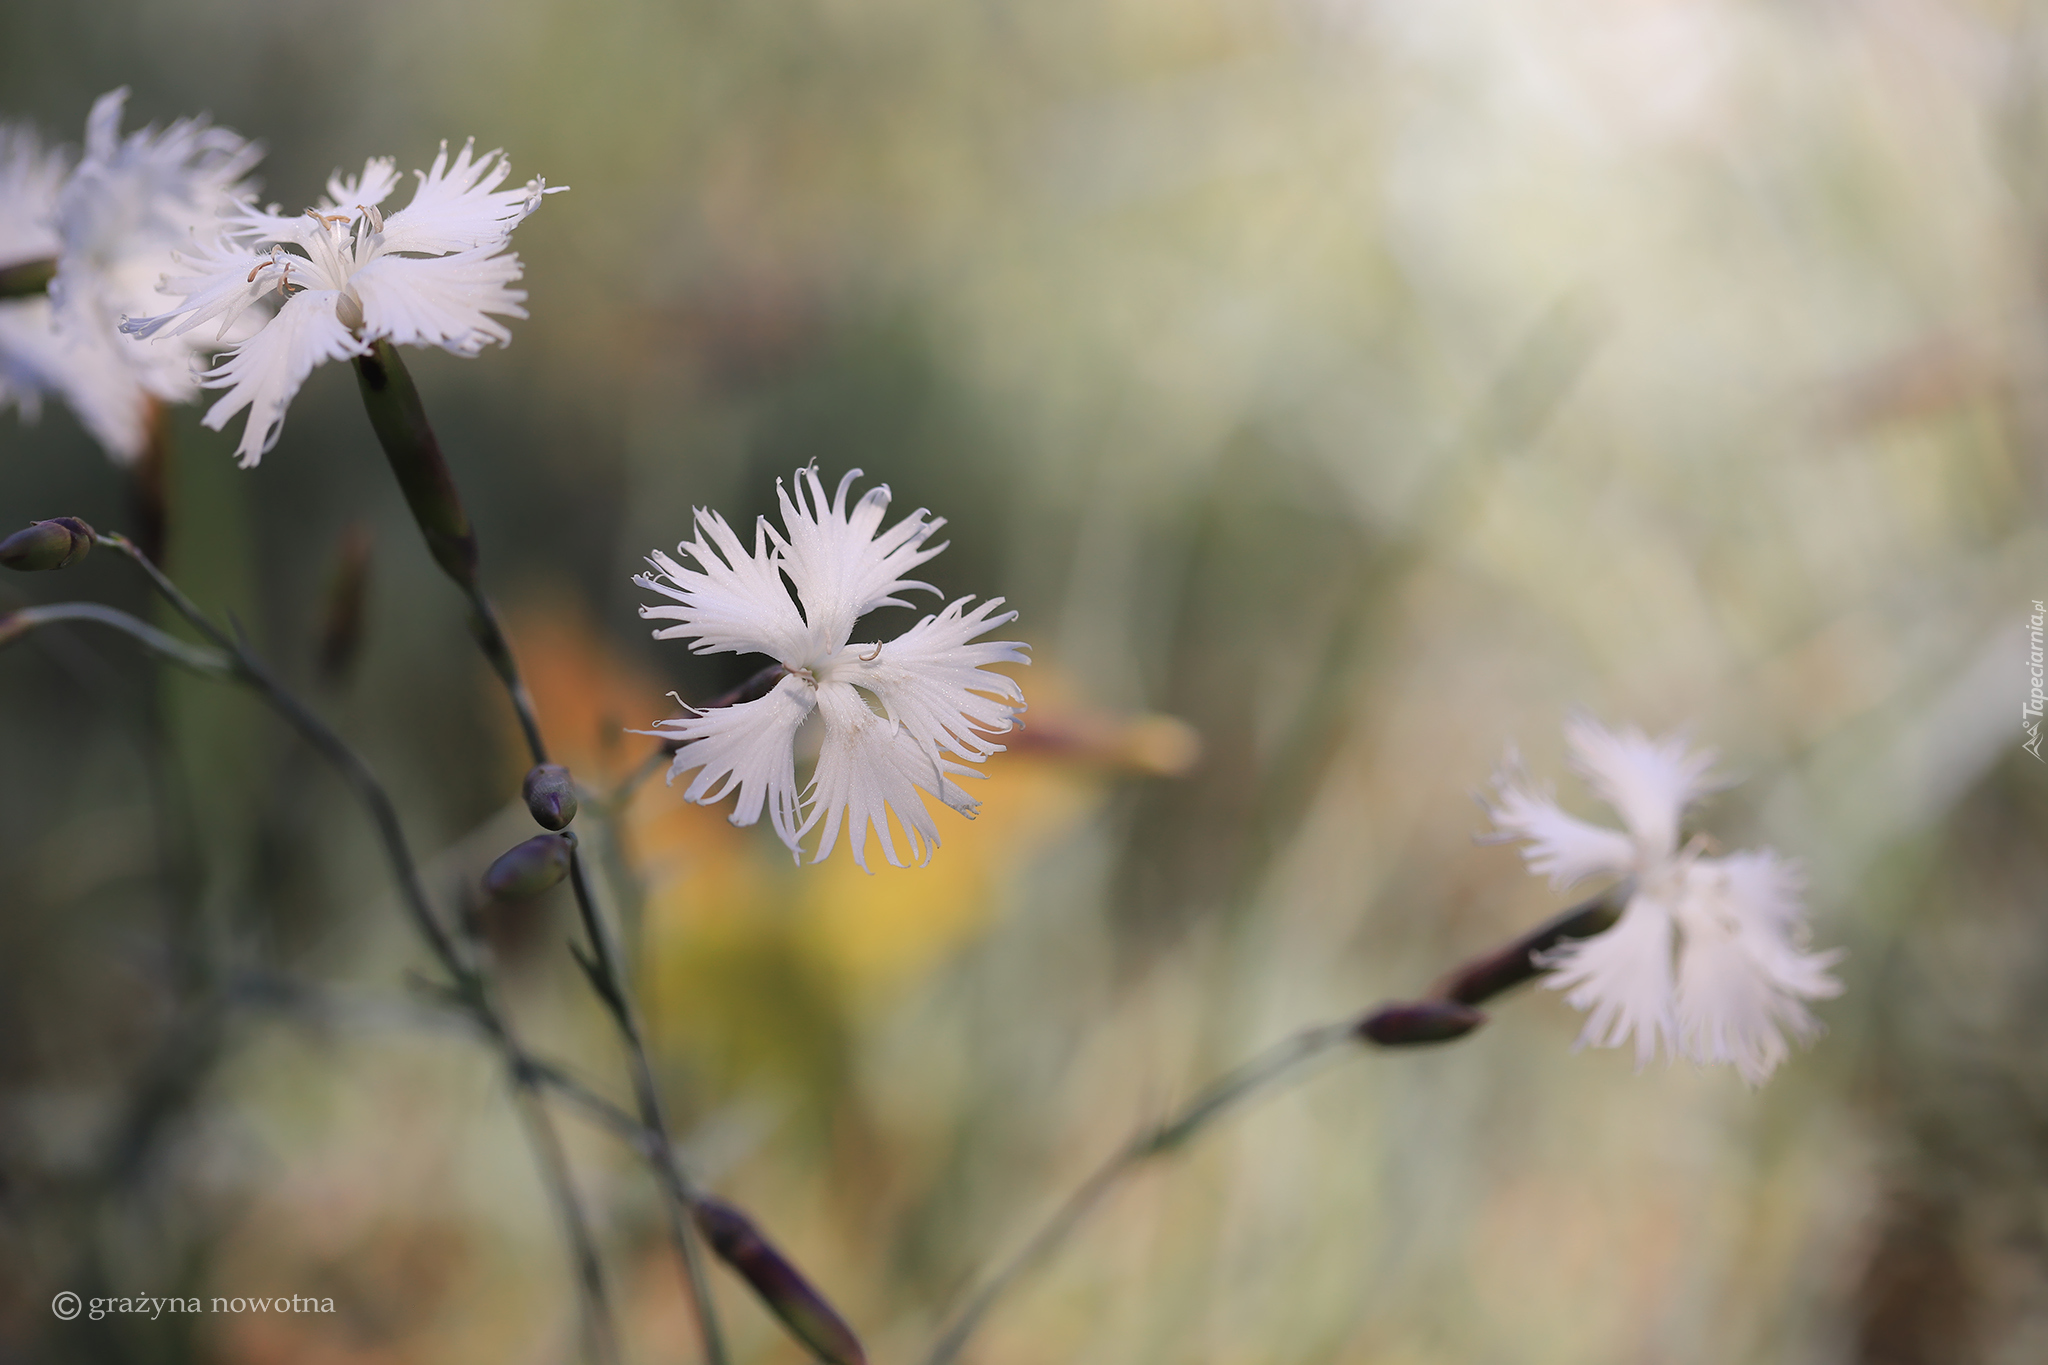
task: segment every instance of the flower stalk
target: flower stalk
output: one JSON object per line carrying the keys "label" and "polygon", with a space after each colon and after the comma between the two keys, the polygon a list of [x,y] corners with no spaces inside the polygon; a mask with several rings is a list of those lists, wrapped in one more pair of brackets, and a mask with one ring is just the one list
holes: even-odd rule
{"label": "flower stalk", "polygon": [[477,539],[414,383],[396,347],[386,338],[377,338],[354,363],[367,415],[434,561],[461,588],[470,605],[472,634],[510,697],[535,764],[548,759],[532,701],[495,612],[478,579]]}
{"label": "flower stalk", "polygon": [[1050,1255],[1135,1167],[1179,1148],[1229,1111],[1301,1074],[1307,1064],[1346,1044],[1364,1042],[1387,1048],[1448,1042],[1477,1030],[1488,1018],[1475,1005],[1550,971],[1545,952],[1559,944],[1600,933],[1615,923],[1621,902],[1611,890],[1556,917],[1501,948],[1476,958],[1447,974],[1424,999],[1385,1003],[1354,1018],[1304,1029],[1212,1082],[1174,1115],[1140,1130],[1076,1187],[1039,1229],[973,1292],[924,1358],[924,1365],[951,1365],[985,1317],[1016,1282]]}
{"label": "flower stalk", "polygon": [[[450,982],[440,991],[476,1023],[499,1051],[544,1184],[560,1218],[577,1279],[586,1339],[591,1359],[609,1365],[620,1357],[596,1242],[582,1210],[551,1114],[538,1100],[543,1081],[530,1064],[483,968],[465,955],[432,906],[394,804],[367,762],[277,680],[241,637],[220,628],[124,535],[97,533],[94,543],[125,555],[143,571],[160,595],[215,648],[221,667],[216,667],[214,653],[185,645],[131,618],[127,624],[111,619],[125,614],[73,603],[64,619],[91,619],[120,628],[172,658],[245,685],[258,694],[303,739],[335,767],[370,816],[406,908]],[[191,658],[163,649],[163,641]],[[27,611],[50,614],[51,608],[32,608]]]}
{"label": "flower stalk", "polygon": [[53,257],[18,262],[0,268],[0,300],[29,298],[44,295],[50,282],[56,274],[57,260]]}
{"label": "flower stalk", "polygon": [[413,381],[396,348],[386,337],[370,343],[369,353],[355,358],[355,370],[369,419],[432,557],[445,573],[467,592],[475,593],[478,555],[477,540]]}
{"label": "flower stalk", "polygon": [[[416,387],[394,344],[379,337],[354,362],[367,414],[433,558],[470,601],[472,634],[510,698],[535,767],[551,767],[532,699],[493,608],[478,579],[478,542]],[[697,1320],[707,1365],[725,1365],[726,1357],[701,1252],[686,1214],[695,1193],[676,1160],[626,978],[619,968],[617,951],[595,905],[581,859],[570,849],[567,869],[591,948],[576,955],[595,991],[615,1019],[632,1067],[641,1122],[657,1136],[657,1173],[665,1186],[669,1233],[684,1267],[687,1289]],[[574,838],[552,833],[528,844],[568,847]],[[535,851],[522,844],[524,862],[535,860]]]}

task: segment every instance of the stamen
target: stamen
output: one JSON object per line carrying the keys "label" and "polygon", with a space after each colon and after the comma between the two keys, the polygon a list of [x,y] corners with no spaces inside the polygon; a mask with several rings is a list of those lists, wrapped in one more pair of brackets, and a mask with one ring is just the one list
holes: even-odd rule
{"label": "stamen", "polygon": [[377,206],[373,205],[368,206],[357,205],[358,212],[368,219],[373,232],[380,233],[384,231],[384,221],[381,212]]}
{"label": "stamen", "polygon": [[350,215],[324,215],[312,208],[305,210],[306,215],[311,217],[324,228],[335,224],[346,225],[352,221]]}
{"label": "stamen", "polygon": [[867,663],[872,663],[878,658],[883,646],[881,642],[877,642],[870,652],[860,655],[860,661]]}

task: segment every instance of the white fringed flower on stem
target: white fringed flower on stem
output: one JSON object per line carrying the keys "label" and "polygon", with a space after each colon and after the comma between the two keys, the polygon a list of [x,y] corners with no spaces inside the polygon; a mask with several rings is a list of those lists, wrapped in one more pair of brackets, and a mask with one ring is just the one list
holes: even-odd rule
{"label": "white fringed flower on stem", "polygon": [[188,339],[141,339],[122,335],[124,318],[153,305],[160,280],[176,265],[178,249],[218,231],[226,217],[241,210],[254,189],[246,177],[263,150],[232,131],[212,126],[204,119],[180,119],[159,132],[152,126],[121,136],[120,125],[128,91],[125,87],[98,98],[88,116],[84,156],[60,194],[57,222],[64,241],[49,291],[56,329],[89,363],[123,377],[115,391],[90,406],[74,397],[73,403],[108,453],[123,464],[135,460],[148,440],[153,402],[185,403],[199,396],[202,350]]}
{"label": "white fringed flower on stem", "polygon": [[1692,753],[1678,736],[1653,741],[1634,728],[1612,733],[1588,717],[1574,717],[1566,731],[1573,767],[1621,817],[1626,833],[1580,821],[1558,807],[1548,787],[1533,784],[1512,753],[1497,778],[1498,801],[1489,808],[1499,839],[1524,840],[1527,865],[1559,888],[1600,875],[1629,879],[1628,901],[1619,921],[1604,935],[1560,945],[1547,956],[1548,985],[1589,1015],[1580,1045],[1620,1046],[1633,1039],[1639,1066],[1662,1050],[1703,1063],[1731,1062],[1750,1084],[1760,1084],[1789,1053],[1789,1040],[1808,1041],[1820,1028],[1803,1002],[1838,995],[1841,985],[1827,972],[1841,954],[1807,952],[1797,867],[1768,850],[1707,857],[1700,839],[1679,845],[1683,809],[1706,791],[1711,752]]}
{"label": "white fringed flower on stem", "polygon": [[525,317],[519,258],[505,250],[512,232],[555,188],[538,179],[512,190],[498,190],[511,166],[497,150],[476,157],[472,141],[451,160],[445,142],[405,207],[385,216],[380,206],[400,182],[391,158],[372,158],[357,177],[330,177],[326,198],[297,217],[244,206],[215,238],[197,244],[183,263],[188,273],[164,280],[162,292],[183,298],[181,305],[153,316],[130,318],[122,327],[139,337],[176,336],[218,319],[217,343],[254,303],[275,298],[277,313],[204,376],[206,385],[229,390],[208,410],[203,423],[217,431],[245,407],[250,415],[236,452],[243,467],[252,466],[275,445],[288,405],[311,370],[323,362],[368,354],[373,341],[435,346],[466,357],[511,338],[500,317]]}
{"label": "white fringed flower on stem", "polygon": [[[946,548],[927,541],[944,524],[921,509],[882,530],[890,490],[875,486],[848,509],[848,490],[861,471],[849,471],[828,503],[816,471],[807,467],[795,475],[794,492],[777,480],[783,531],[758,519],[751,551],[716,511],[695,511],[696,539],[678,545],[678,557],[650,554],[654,571],[633,581],[672,600],[640,608],[643,618],[678,622],[655,631],[656,638],[690,638],[696,653],[762,653],[776,660],[784,676],[763,698],[658,722],[652,733],[680,742],[668,779],[697,770],[684,796],[705,805],[736,793],[733,824],[754,824],[766,808],[778,837],[800,858],[799,840],[822,823],[815,863],[830,855],[843,825],[856,863],[866,871],[866,842],[871,825],[891,866],[903,866],[888,823],[893,813],[920,865],[941,840],[920,793],[929,793],[970,819],[979,805],[952,780],[1004,747],[990,738],[1012,728],[1025,703],[1016,681],[988,668],[1001,663],[1029,664],[1025,645],[977,638],[1015,618],[995,598],[971,609],[962,597],[885,643],[851,643],[857,618],[882,606],[908,606],[897,593],[934,588],[905,576]],[[799,791],[794,754],[798,728],[815,713],[822,724],[822,745],[810,783]]]}
{"label": "white fringed flower on stem", "polygon": [[251,192],[245,177],[262,152],[245,138],[200,119],[180,119],[160,131],[152,127],[121,136],[120,123],[128,92],[124,87],[96,99],[87,119],[84,157],[73,171],[60,153],[41,154],[27,129],[10,130],[0,151],[1,265],[41,256],[56,259],[46,297],[9,303],[0,326],[0,367],[12,371],[11,395],[33,414],[32,392],[60,393],[112,459],[133,462],[144,450],[155,403],[188,401],[198,394],[200,362],[196,348],[177,340],[142,342],[120,335],[122,317],[150,303],[156,286],[194,234],[211,235]]}

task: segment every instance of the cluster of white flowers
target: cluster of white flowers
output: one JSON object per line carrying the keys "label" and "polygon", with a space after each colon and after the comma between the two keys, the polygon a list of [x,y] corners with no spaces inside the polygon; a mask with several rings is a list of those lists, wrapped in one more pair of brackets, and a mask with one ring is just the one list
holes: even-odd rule
{"label": "cluster of white flowers", "polygon": [[197,347],[174,341],[136,342],[119,334],[123,316],[149,306],[177,248],[217,230],[250,190],[246,177],[261,149],[234,133],[194,118],[120,135],[127,90],[119,89],[97,99],[88,117],[83,155],[74,166],[66,150],[43,148],[33,129],[18,125],[0,127],[0,266],[54,258],[57,269],[46,296],[0,302],[0,397],[33,418],[45,393],[63,397],[110,456],[125,464],[140,455],[148,439],[149,411],[154,402],[188,402],[198,394],[203,359]]}
{"label": "cluster of white flowers", "polygon": [[[367,353],[373,341],[436,346],[467,356],[510,336],[499,317],[523,317],[519,259],[506,251],[512,230],[553,191],[541,179],[501,191],[511,167],[498,151],[478,156],[470,143],[451,158],[445,143],[403,210],[381,212],[400,179],[390,158],[371,158],[357,177],[332,176],[326,198],[300,215],[254,205],[249,172],[262,153],[254,143],[197,119],[120,135],[125,89],[105,95],[92,106],[82,159],[44,146],[31,128],[0,124],[0,268],[55,259],[48,295],[0,302],[0,397],[33,418],[44,394],[60,394],[114,459],[131,462],[147,443],[152,403],[192,401],[202,386],[228,389],[203,418],[216,431],[245,408],[251,413],[236,453],[246,468],[274,445],[288,405],[309,372],[323,361]],[[209,371],[204,358],[222,352],[227,359]]]}
{"label": "cluster of white flowers", "polygon": [[[761,653],[775,660],[784,676],[761,698],[658,722],[653,732],[680,742],[668,779],[697,770],[684,795],[705,805],[736,793],[734,824],[754,824],[766,808],[777,835],[800,858],[799,840],[823,822],[815,862],[829,856],[844,824],[854,859],[864,870],[871,825],[891,866],[903,866],[889,823],[892,813],[908,839],[910,857],[922,864],[941,840],[922,792],[971,817],[979,805],[952,780],[1003,747],[991,738],[1012,728],[1025,705],[1018,684],[989,665],[1029,663],[1025,645],[976,639],[1015,618],[996,598],[971,609],[962,597],[885,643],[850,643],[857,619],[880,606],[908,606],[897,593],[935,588],[904,576],[945,549],[927,542],[943,523],[920,510],[882,529],[890,490],[876,485],[849,509],[846,501],[859,469],[845,475],[830,502],[814,468],[796,474],[793,490],[777,480],[783,531],[759,518],[750,551],[718,512],[696,510],[696,538],[648,558],[655,571],[633,581],[672,600],[640,609],[642,617],[678,623],[655,631],[656,638],[691,638],[696,653]],[[815,714],[822,731],[815,771],[800,791],[794,769],[799,730]]]}
{"label": "cluster of white flowers", "polygon": [[1683,811],[1711,788],[1705,779],[1714,755],[1690,751],[1681,737],[1652,740],[1634,728],[1612,733],[1587,717],[1575,717],[1566,728],[1573,767],[1620,816],[1627,833],[1581,821],[1560,809],[1547,786],[1534,785],[1512,753],[1495,781],[1500,798],[1489,810],[1500,838],[1524,841],[1527,865],[1559,888],[1594,877],[1627,878],[1627,906],[1611,931],[1552,950],[1548,983],[1589,1016],[1580,1043],[1616,1047],[1633,1039],[1640,1066],[1662,1050],[1703,1063],[1732,1063],[1749,1083],[1760,1084],[1789,1053],[1787,1038],[1804,1042],[1819,1030],[1803,1001],[1838,995],[1841,986],[1827,973],[1841,953],[1806,951],[1799,870],[1768,849],[1709,857],[1700,838],[1680,843]]}

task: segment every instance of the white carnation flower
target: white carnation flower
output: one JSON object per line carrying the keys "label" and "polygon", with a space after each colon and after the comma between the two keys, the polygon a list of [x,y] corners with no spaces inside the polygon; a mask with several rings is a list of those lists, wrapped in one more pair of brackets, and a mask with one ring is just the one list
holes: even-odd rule
{"label": "white carnation flower", "polygon": [[[655,631],[656,637],[693,639],[695,653],[761,653],[774,659],[785,676],[760,699],[658,722],[654,732],[680,742],[668,780],[696,769],[685,798],[708,805],[736,793],[734,824],[752,824],[767,810],[777,835],[800,858],[799,841],[816,825],[824,826],[813,862],[829,856],[844,824],[855,862],[865,870],[868,829],[873,827],[891,866],[904,866],[889,829],[892,812],[908,838],[910,858],[923,864],[941,840],[920,793],[929,793],[970,818],[978,806],[953,780],[1004,747],[990,738],[1011,729],[1025,704],[1017,683],[987,666],[1030,662],[1021,643],[976,638],[1016,618],[996,598],[971,609],[962,597],[885,643],[851,643],[856,619],[881,606],[907,606],[898,592],[936,589],[905,576],[946,547],[927,543],[943,523],[921,509],[882,530],[888,487],[873,487],[849,510],[847,496],[859,469],[846,474],[829,504],[814,468],[795,476],[794,492],[777,480],[783,531],[759,518],[750,550],[716,511],[696,510],[696,539],[679,545],[677,559],[657,551],[648,558],[655,571],[633,581],[672,600],[640,609],[644,618],[678,622]],[[815,713],[823,726],[820,754],[807,787],[797,787],[794,753],[798,728]]]}
{"label": "white carnation flower", "polygon": [[123,329],[141,337],[176,336],[219,319],[215,342],[258,300],[276,299],[277,312],[204,377],[207,386],[228,389],[202,420],[216,431],[246,407],[250,414],[236,453],[247,468],[275,445],[288,405],[311,370],[323,362],[367,354],[374,341],[435,346],[466,357],[511,338],[500,317],[525,318],[519,258],[505,250],[513,229],[555,191],[538,178],[510,191],[497,189],[510,175],[510,165],[497,150],[477,157],[472,140],[451,161],[445,142],[406,206],[385,216],[380,206],[400,183],[391,158],[372,158],[357,177],[332,176],[322,202],[298,216],[244,206],[213,239],[199,241],[182,262],[186,273],[165,279],[160,292],[182,297],[181,305],[154,316],[130,318]]}
{"label": "white carnation flower", "polygon": [[1841,954],[1806,952],[1799,870],[1767,849],[1710,858],[1698,840],[1679,846],[1684,807],[1709,789],[1704,779],[1714,755],[1690,752],[1680,737],[1652,741],[1633,728],[1615,734],[1587,717],[1574,717],[1566,731],[1573,767],[1620,816],[1627,833],[1583,822],[1559,809],[1548,787],[1534,786],[1512,754],[1496,780],[1499,798],[1489,810],[1500,838],[1522,840],[1528,866],[1560,888],[1597,875],[1629,879],[1628,902],[1618,922],[1605,934],[1559,946],[1547,956],[1548,984],[1589,1015],[1580,1045],[1619,1046],[1633,1038],[1639,1066],[1662,1050],[1703,1063],[1731,1062],[1751,1085],[1764,1081],[1789,1052],[1788,1038],[1804,1042],[1819,1031],[1803,1001],[1839,995],[1841,985],[1827,972]]}
{"label": "white carnation flower", "polygon": [[160,280],[176,265],[178,249],[218,231],[226,216],[241,210],[254,187],[245,179],[263,150],[237,134],[199,119],[179,119],[161,131],[151,127],[122,136],[119,129],[128,92],[124,87],[98,98],[88,116],[84,157],[61,191],[56,221],[64,242],[49,290],[56,329],[84,365],[107,376],[97,389],[66,393],[108,454],[125,464],[139,456],[149,437],[149,413],[154,401],[187,402],[199,395],[202,358],[198,348],[184,339],[143,340],[121,335],[123,318],[154,305]]}
{"label": "white carnation flower", "polygon": [[0,264],[55,257],[57,267],[45,297],[8,303],[0,312],[0,388],[32,417],[41,392],[59,393],[112,458],[127,464],[143,453],[154,403],[188,401],[199,392],[199,355],[193,347],[175,340],[142,342],[120,335],[123,316],[148,304],[179,247],[217,228],[250,192],[245,176],[261,154],[259,147],[202,119],[180,119],[161,131],[151,127],[121,137],[120,122],[128,92],[124,87],[99,97],[88,116],[84,157],[73,171],[62,153],[42,153],[28,129],[9,130],[0,149]]}

